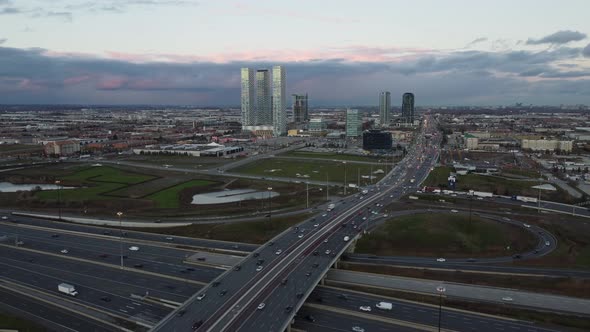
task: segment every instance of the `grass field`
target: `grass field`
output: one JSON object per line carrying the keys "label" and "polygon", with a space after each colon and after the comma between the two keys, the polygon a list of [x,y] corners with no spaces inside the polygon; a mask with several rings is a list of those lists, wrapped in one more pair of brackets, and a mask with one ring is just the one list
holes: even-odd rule
{"label": "grass field", "polygon": [[[299,157],[303,158],[316,159],[329,159],[347,161],[358,161],[379,163],[381,159],[373,157],[362,156],[341,154],[335,153],[316,152],[300,151],[291,151],[278,155],[280,156]],[[388,158],[387,162],[391,162],[391,158]],[[384,158],[382,161],[385,162]]]}
{"label": "grass field", "polygon": [[179,193],[183,190],[189,188],[210,185],[216,183],[212,181],[202,180],[192,180],[168,188],[157,192],[150,195],[145,198],[152,200],[156,202],[158,208],[176,208],[180,207],[180,200]]}
{"label": "grass field", "polygon": [[[137,173],[127,172],[116,168],[104,167],[98,167],[82,168],[73,174],[61,178],[63,186],[68,186],[68,184],[82,186],[82,188],[72,189],[65,189],[60,191],[61,199],[66,201],[101,200],[113,198],[103,195],[104,194],[131,185],[154,179],[155,177],[148,175]],[[58,190],[42,191],[37,193],[37,197],[46,200],[57,200]]]}
{"label": "grass field", "polygon": [[188,226],[154,230],[152,229],[146,229],[143,231],[173,235],[204,238],[236,242],[261,244],[266,242],[289,227],[299,223],[309,217],[308,213],[288,217],[272,218],[271,221],[265,220],[246,222],[218,224],[197,224]]}
{"label": "grass field", "polygon": [[[326,179],[331,182],[344,182],[345,168],[346,167],[347,182],[356,184],[360,171],[360,176],[368,176],[372,168],[373,172],[379,169],[385,170],[385,166],[354,164],[344,164],[340,162],[317,161],[307,160],[291,160],[285,159],[271,158],[256,161],[232,170],[234,172],[266,177],[286,177],[296,179],[304,180],[326,181]],[[372,181],[376,182],[384,174],[374,174],[378,177]],[[360,179],[362,186],[368,179]],[[308,175],[308,179],[301,176]],[[301,177],[296,177],[299,173]]]}
{"label": "grass field", "polygon": [[358,241],[355,252],[379,255],[401,255],[439,257],[491,257],[512,254],[533,248],[536,243],[536,238],[531,234],[519,228],[486,220],[473,215],[471,224],[468,216],[461,214],[420,214],[416,215],[402,216],[391,220],[380,226],[369,235],[365,236]]}
{"label": "grass field", "polygon": [[0,330],[6,329],[7,330],[15,330],[21,332],[43,332],[48,330],[42,327],[24,319],[6,314],[0,312]]}

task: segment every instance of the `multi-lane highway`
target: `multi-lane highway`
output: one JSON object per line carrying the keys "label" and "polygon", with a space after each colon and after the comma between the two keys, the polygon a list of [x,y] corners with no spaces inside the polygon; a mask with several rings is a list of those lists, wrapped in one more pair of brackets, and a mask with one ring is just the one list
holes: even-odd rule
{"label": "multi-lane highway", "polygon": [[[237,267],[223,274],[184,304],[183,308],[188,314],[181,317],[171,314],[153,329],[157,331],[185,331],[190,329],[204,331],[257,331],[256,322],[263,320],[268,323],[268,331],[281,331],[288,325],[295,313],[326,272],[358,234],[368,227],[371,220],[369,213],[378,213],[384,202],[397,199],[407,192],[415,191],[416,187],[427,175],[438,157],[438,144],[440,137],[434,130],[434,123],[427,117],[424,125],[414,144],[410,149],[408,156],[377,184],[367,187],[364,193],[345,198],[337,204],[333,209],[282,233],[250,255]],[[431,142],[426,142],[425,133],[434,134]]]}

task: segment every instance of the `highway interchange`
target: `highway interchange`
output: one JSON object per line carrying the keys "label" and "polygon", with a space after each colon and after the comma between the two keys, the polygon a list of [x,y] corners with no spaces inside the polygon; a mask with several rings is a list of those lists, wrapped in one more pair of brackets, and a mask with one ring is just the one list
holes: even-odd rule
{"label": "highway interchange", "polygon": [[[367,331],[413,331],[437,325],[438,309],[428,305],[388,299],[396,310],[359,314],[358,306],[365,304],[372,306],[383,298],[371,295],[320,286],[316,287],[354,238],[383,219],[383,206],[417,189],[417,185],[425,179],[437,158],[438,137],[434,136],[432,144],[420,151],[416,146],[427,145],[421,134],[418,143],[388,176],[375,185],[367,187],[367,193],[347,197],[338,202],[332,211],[325,211],[284,232],[263,246],[176,237],[131,231],[120,232],[115,229],[56,222],[19,216],[0,222],[0,280],[0,294],[7,299],[23,299],[16,305],[10,300],[2,304],[4,309],[34,315],[36,321],[44,321],[55,330],[61,330],[96,331],[120,330],[115,327],[134,326],[131,330],[178,331],[192,331],[196,322],[203,322],[200,331],[281,331],[295,318],[295,328],[311,331],[348,330],[354,326],[361,326]],[[486,331],[501,327],[534,331],[551,331],[531,324],[454,311],[443,316],[446,328],[459,331],[481,329]],[[208,251],[245,256],[239,267],[226,270],[200,261],[196,264],[188,263],[188,258],[198,252]],[[57,284],[65,281],[74,284],[80,293],[75,299],[57,292]],[[100,319],[92,319],[78,311],[95,310]],[[124,268],[119,267],[121,247],[125,255]],[[51,306],[41,298],[53,300],[56,306]],[[450,260],[446,264],[461,264],[466,262]],[[68,310],[73,304],[85,309]],[[363,259],[355,255],[346,259]],[[265,309],[257,309],[262,302]],[[343,241],[345,235],[352,240]],[[135,245],[139,250],[130,250]]]}

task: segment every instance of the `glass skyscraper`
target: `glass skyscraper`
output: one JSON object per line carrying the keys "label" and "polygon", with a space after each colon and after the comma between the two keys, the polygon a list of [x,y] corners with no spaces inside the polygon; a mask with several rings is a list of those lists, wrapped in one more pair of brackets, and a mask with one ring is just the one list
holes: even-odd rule
{"label": "glass skyscraper", "polygon": [[281,136],[287,134],[286,115],[286,83],[285,68],[282,66],[273,66],[272,71],[272,120],[274,136]]}
{"label": "glass skyscraper", "polygon": [[294,100],[293,106],[294,122],[297,123],[303,123],[309,119],[308,114],[308,94],[293,94]]}
{"label": "glass skyscraper", "polygon": [[273,122],[272,106],[270,73],[268,69],[261,69],[256,71],[256,116],[255,125],[271,125]]}
{"label": "glass skyscraper", "polygon": [[390,92],[386,91],[384,91],[380,93],[379,98],[379,113],[380,125],[383,126],[387,126],[389,123],[389,114],[391,107],[391,96]]}
{"label": "glass skyscraper", "polygon": [[255,74],[253,70],[248,68],[241,68],[241,108],[242,126],[248,126],[255,125],[256,120],[255,111],[256,107],[255,100]]}
{"label": "glass skyscraper", "polygon": [[347,109],[346,114],[346,137],[357,137],[361,135],[362,127],[362,123],[360,117],[359,111],[356,109]]}
{"label": "glass skyscraper", "polygon": [[413,123],[414,119],[414,95],[411,93],[404,93],[402,99],[402,117],[404,122],[407,123]]}

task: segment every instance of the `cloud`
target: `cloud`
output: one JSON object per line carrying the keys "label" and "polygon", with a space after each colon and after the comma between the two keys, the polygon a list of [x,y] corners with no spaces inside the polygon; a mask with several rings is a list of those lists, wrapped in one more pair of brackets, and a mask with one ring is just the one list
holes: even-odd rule
{"label": "cloud", "polygon": [[0,38],[0,45],[5,43],[7,40],[6,38]]}
{"label": "cloud", "polygon": [[479,37],[481,38],[477,38],[467,44],[465,48],[468,48],[474,46],[476,44],[484,42],[488,40],[488,38],[486,37]]}
{"label": "cloud", "polygon": [[7,15],[20,14],[24,12],[20,9],[15,7],[6,7],[1,9],[0,10],[0,15]]}
{"label": "cloud", "polygon": [[529,38],[525,44],[531,45],[546,44],[565,44],[574,41],[579,41],[584,39],[588,36],[586,34],[576,31],[566,30],[562,30],[546,36],[539,39],[533,39]]}
{"label": "cloud", "polygon": [[590,44],[589,44],[582,50],[582,54],[586,57],[590,57]]}
{"label": "cloud", "polygon": [[73,20],[73,15],[71,12],[59,11],[54,11],[38,10],[30,17],[45,17],[56,18],[61,19],[65,21],[70,22]]}
{"label": "cloud", "polygon": [[[370,54],[371,61],[353,61],[345,57],[320,60],[311,58],[300,61],[273,61],[267,58],[260,60],[215,62],[204,56],[178,56],[183,62],[173,62],[173,55],[150,55],[138,61],[136,54],[120,54],[101,57],[87,54],[61,53],[39,48],[23,49],[0,46],[0,99],[5,103],[45,103],[124,104],[150,103],[155,104],[239,105],[240,67],[269,68],[277,63],[286,67],[288,94],[306,92],[310,94],[314,105],[371,105],[376,103],[375,92],[385,89],[400,92],[393,94],[394,105],[405,91],[414,91],[421,105],[446,104],[509,104],[517,101],[538,104],[583,103],[590,104],[590,97],[586,89],[590,83],[590,69],[578,63],[583,48],[563,47],[536,52],[523,50],[499,52],[477,51],[441,52],[420,51],[413,53],[393,48],[365,48],[354,46],[342,48],[343,52]],[[392,53],[399,54],[393,61],[382,55]]]}
{"label": "cloud", "polygon": [[146,8],[164,6],[193,6],[198,5],[198,1],[188,0],[112,0],[102,0],[102,1],[78,3],[65,6],[64,8],[68,10],[81,10],[93,12],[125,13],[135,7],[142,7]]}

